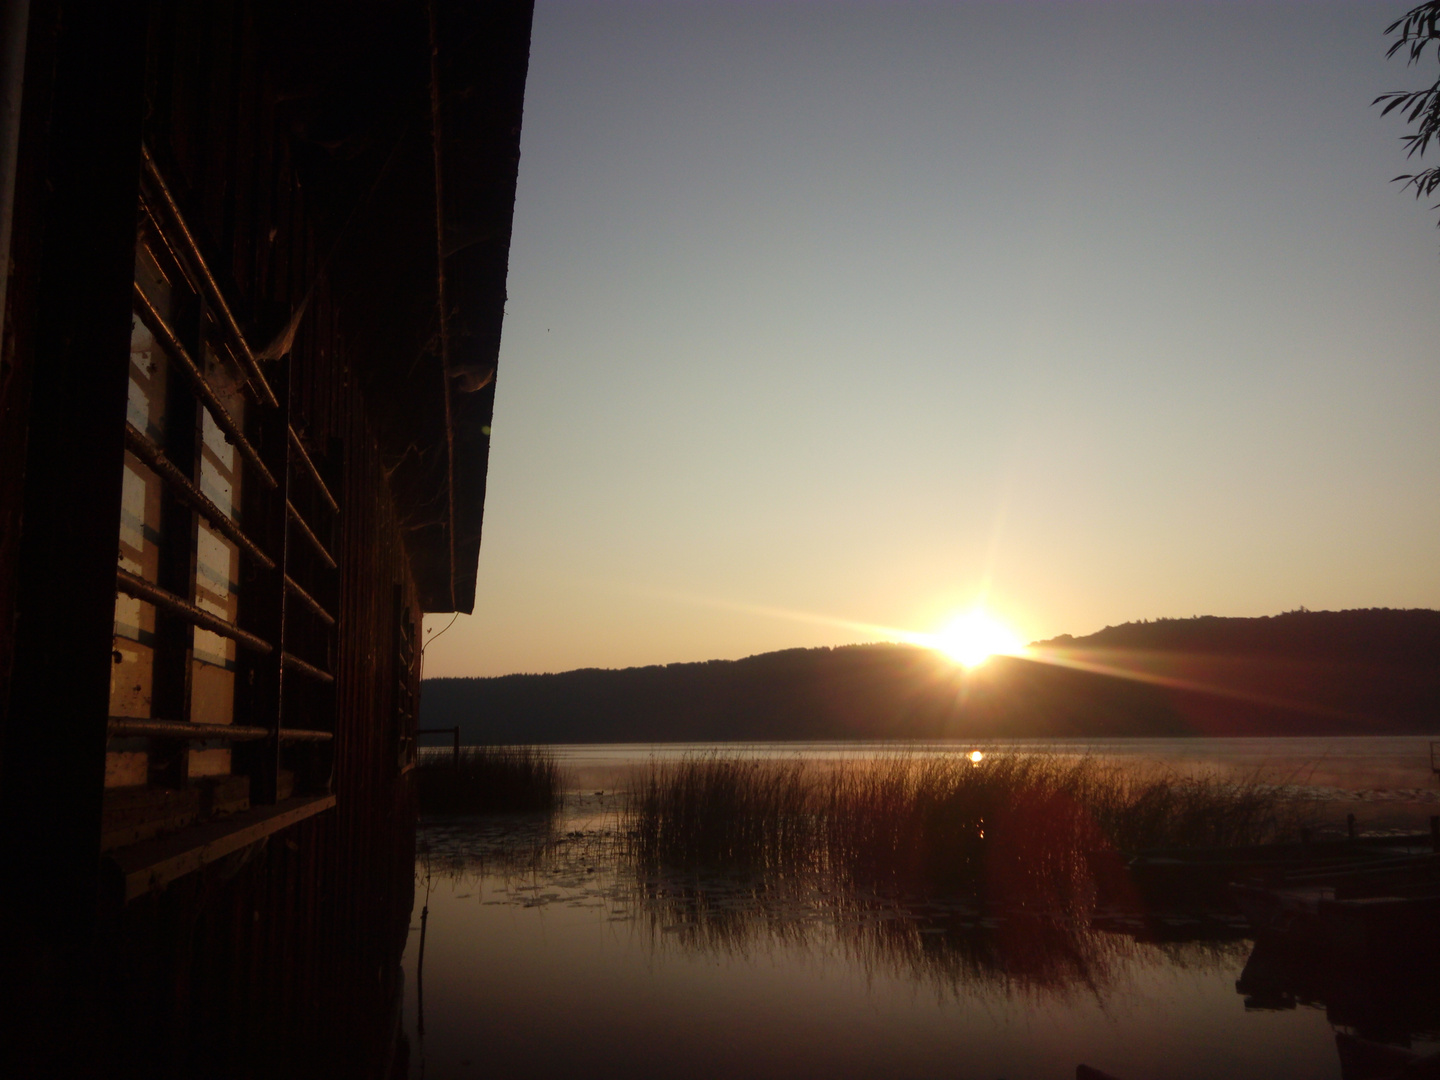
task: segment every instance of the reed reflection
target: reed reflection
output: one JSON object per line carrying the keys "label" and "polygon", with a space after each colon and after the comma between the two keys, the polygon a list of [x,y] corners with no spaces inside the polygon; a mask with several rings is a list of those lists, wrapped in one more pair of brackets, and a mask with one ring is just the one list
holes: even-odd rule
{"label": "reed reflection", "polygon": [[1186,919],[1181,940],[1157,940],[1178,928],[1106,908],[1069,912],[985,911],[965,902],[847,894],[820,885],[818,878],[718,873],[653,876],[639,873],[612,838],[551,833],[548,844],[527,842],[510,850],[496,849],[491,838],[470,849],[457,829],[423,865],[422,886],[444,879],[455,892],[476,898],[502,895],[518,906],[537,907],[586,899],[603,903],[608,922],[628,925],[631,938],[650,951],[749,958],[787,953],[835,955],[872,977],[898,978],[951,997],[1045,997],[1063,999],[1082,993],[1102,998],[1108,987],[1155,963],[1208,970],[1239,969],[1249,947],[1223,922]]}
{"label": "reed reflection", "polygon": [[[513,815],[431,822],[422,832],[418,872],[426,889],[442,878],[456,894],[532,908],[557,903],[603,907],[606,921],[646,950],[738,957],[812,953],[839,958],[870,976],[898,978],[950,997],[1099,997],[1139,967],[1161,963],[1238,970],[1245,956],[1234,925],[1192,915],[1162,921],[1098,886],[1090,868],[1099,830],[1073,790],[1039,791],[1034,798],[1013,798],[1015,774],[984,777],[994,800],[937,797],[936,778],[898,760],[856,770],[813,772],[789,763],[763,765],[715,759],[682,764],[669,789],[655,770],[624,795],[574,797],[564,814]],[[669,797],[677,816],[659,818],[652,800]],[[718,818],[713,807],[723,799],[733,812]],[[1003,859],[990,853],[1008,840]]]}
{"label": "reed reflection", "polygon": [[1158,942],[1150,920],[1105,908],[985,909],[965,901],[843,892],[798,879],[709,875],[631,878],[627,899],[646,944],[654,949],[750,956],[782,950],[836,954],[872,978],[888,975],[952,997],[1044,997],[1064,999],[1080,993],[1101,997],[1110,986],[1157,962],[1205,970],[1239,969],[1249,947],[1232,927],[1219,920],[1188,919],[1185,940]]}

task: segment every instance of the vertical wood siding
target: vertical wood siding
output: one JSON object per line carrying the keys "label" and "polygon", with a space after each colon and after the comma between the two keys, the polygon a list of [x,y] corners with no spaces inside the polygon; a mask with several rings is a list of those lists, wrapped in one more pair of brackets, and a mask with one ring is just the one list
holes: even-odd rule
{"label": "vertical wood siding", "polygon": [[267,48],[253,4],[213,2],[202,4],[157,2],[151,11],[147,136],[242,323],[251,327],[256,349],[310,296],[292,351],[294,425],[320,466],[338,481],[340,582],[336,656],[325,658],[335,676],[334,809],[129,905],[114,916],[104,976],[110,1008],[107,1057],[121,1073],[133,1062],[135,1075],[246,1076],[263,1067],[269,1074],[367,1076],[389,1058],[400,985],[398,963],[413,900],[415,800],[411,779],[399,766],[396,724],[398,600],[421,618],[402,533],[344,327],[344,299],[332,296],[291,156],[283,111],[260,63]]}

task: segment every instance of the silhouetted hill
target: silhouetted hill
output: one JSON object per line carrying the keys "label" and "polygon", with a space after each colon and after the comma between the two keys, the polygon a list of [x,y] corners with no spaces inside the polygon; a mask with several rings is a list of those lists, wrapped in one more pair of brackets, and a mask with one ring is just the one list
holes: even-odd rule
{"label": "silhouetted hill", "polygon": [[1036,644],[1027,658],[999,657],[968,673],[925,648],[890,644],[787,650],[737,660],[490,678],[425,680],[422,699],[422,726],[460,726],[466,742],[570,742],[1058,736],[1123,736],[1425,733],[1440,726],[1440,611],[1375,609],[1339,612],[1293,612],[1261,619],[1206,617],[1129,623],[1080,638],[1067,636]]}

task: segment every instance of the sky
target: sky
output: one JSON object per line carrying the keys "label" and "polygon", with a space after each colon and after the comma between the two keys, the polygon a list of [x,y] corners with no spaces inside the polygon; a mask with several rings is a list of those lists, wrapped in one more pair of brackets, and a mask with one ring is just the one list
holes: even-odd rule
{"label": "sky", "polygon": [[1436,213],[1388,181],[1405,171],[1402,122],[1369,105],[1379,92],[1433,82],[1436,67],[1386,59],[1384,29],[1409,3],[1069,2],[954,3],[691,0],[536,0],[475,615],[427,617],[426,676],[491,675],[735,658],[781,648],[841,645],[933,629],[978,603],[1028,641],[1154,617],[1267,615],[1297,608],[1440,607],[1440,236]]}

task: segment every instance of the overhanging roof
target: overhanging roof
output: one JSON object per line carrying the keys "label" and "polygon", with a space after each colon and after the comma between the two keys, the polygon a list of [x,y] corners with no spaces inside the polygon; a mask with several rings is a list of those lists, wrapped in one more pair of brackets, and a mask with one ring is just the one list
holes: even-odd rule
{"label": "overhanging roof", "polygon": [[360,380],[389,475],[422,604],[427,611],[473,610],[489,447],[534,0],[398,2],[349,0],[272,8],[276,107],[290,127],[292,145],[353,370]]}

